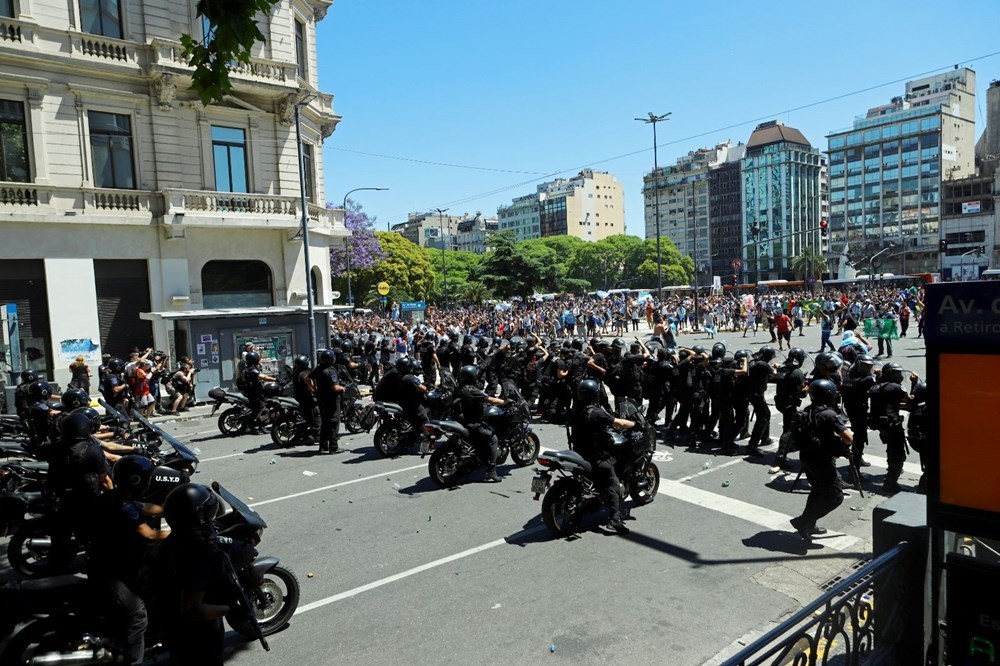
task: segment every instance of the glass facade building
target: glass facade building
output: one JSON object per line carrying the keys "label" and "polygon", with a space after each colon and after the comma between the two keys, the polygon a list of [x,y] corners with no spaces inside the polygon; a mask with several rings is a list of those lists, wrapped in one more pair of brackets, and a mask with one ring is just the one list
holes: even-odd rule
{"label": "glass facade building", "polygon": [[[828,135],[831,254],[840,254],[846,246],[864,254],[890,242],[912,253],[910,271],[920,267],[922,256],[936,249],[939,235],[942,156],[949,148],[941,143],[942,104],[918,107],[856,121],[852,130]],[[900,272],[905,272],[900,260]]]}
{"label": "glass facade building", "polygon": [[823,166],[823,157],[798,130],[785,126],[777,120],[758,125],[748,142],[746,156],[741,160],[744,244],[742,248],[744,271],[751,280],[792,279],[791,260],[807,246],[820,247],[819,225],[823,212],[821,177]]}

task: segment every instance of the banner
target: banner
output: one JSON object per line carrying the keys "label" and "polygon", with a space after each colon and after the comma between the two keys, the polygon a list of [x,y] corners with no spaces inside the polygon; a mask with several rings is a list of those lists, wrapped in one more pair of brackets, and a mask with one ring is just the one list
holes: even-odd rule
{"label": "banner", "polygon": [[864,319],[864,334],[866,338],[899,339],[899,333],[896,319],[891,318],[877,319]]}
{"label": "banner", "polygon": [[82,355],[87,363],[92,364],[100,364],[101,360],[101,353],[100,346],[91,339],[87,338],[85,339],[69,339],[60,341],[60,360],[65,363],[72,363],[78,355]]}

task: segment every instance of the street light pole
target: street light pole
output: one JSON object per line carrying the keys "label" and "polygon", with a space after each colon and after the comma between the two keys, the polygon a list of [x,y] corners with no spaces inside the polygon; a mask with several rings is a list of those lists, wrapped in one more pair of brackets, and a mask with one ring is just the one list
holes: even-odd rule
{"label": "street light pole", "polygon": [[313,290],[312,269],[309,253],[308,204],[306,189],[306,179],[301,124],[301,107],[307,105],[317,97],[315,94],[307,94],[294,105],[294,115],[296,134],[300,192],[301,224],[301,232],[303,243],[303,252],[305,272],[306,289],[309,353],[309,358],[315,360],[317,347],[314,305],[315,297]]}
{"label": "street light pole", "polygon": [[[354,300],[352,290],[351,255],[350,250],[350,239],[354,232],[349,232],[345,239],[346,270],[347,272],[347,301],[349,306],[353,306]],[[361,187],[350,190],[344,195],[342,207],[343,211],[345,228],[347,219],[347,203],[349,195],[358,191],[385,191],[389,189],[385,187]]]}
{"label": "street light pole", "polygon": [[654,167],[652,175],[652,180],[654,191],[654,213],[656,236],[657,269],[658,289],[657,296],[658,300],[662,300],[662,288],[661,243],[660,208],[659,200],[657,138],[656,123],[670,119],[671,112],[658,116],[648,111],[648,118],[635,118],[635,120],[652,125],[653,133]]}
{"label": "street light pole", "polygon": [[433,209],[438,213],[439,219],[439,232],[442,254],[442,308],[446,306],[447,300],[447,285],[445,243],[443,221],[443,213],[449,209],[443,209],[437,208]]}

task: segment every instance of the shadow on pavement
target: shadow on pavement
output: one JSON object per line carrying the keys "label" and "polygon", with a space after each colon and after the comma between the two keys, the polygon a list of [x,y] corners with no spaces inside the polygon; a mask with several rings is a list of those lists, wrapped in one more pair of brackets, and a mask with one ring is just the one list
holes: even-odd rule
{"label": "shadow on pavement", "polygon": [[[795,556],[754,557],[723,559],[706,559],[701,557],[699,553],[633,530],[630,534],[619,537],[623,540],[653,549],[686,561],[697,567],[704,566],[782,562],[796,559],[807,554],[810,550],[822,548],[821,541],[809,546],[792,532],[771,531],[763,532],[743,540],[744,545]],[[855,559],[869,556],[869,553],[861,552],[834,551],[822,554],[810,555],[811,559]]]}

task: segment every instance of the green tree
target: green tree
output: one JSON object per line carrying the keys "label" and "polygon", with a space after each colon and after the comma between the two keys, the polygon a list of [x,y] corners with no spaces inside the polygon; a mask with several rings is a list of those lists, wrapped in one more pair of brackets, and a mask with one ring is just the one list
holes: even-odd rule
{"label": "green tree", "polygon": [[366,294],[380,282],[385,281],[403,297],[419,299],[426,299],[433,289],[434,275],[426,256],[420,247],[396,233],[375,231],[386,257],[371,268],[356,272],[353,276],[353,287],[356,293]]}
{"label": "green tree", "polygon": [[517,242],[513,233],[508,231],[491,234],[488,245],[492,248],[490,252],[484,255],[476,271],[475,278],[480,281],[498,297],[506,298],[517,296],[527,299],[541,286],[543,278],[538,259],[528,252]]}
{"label": "green tree", "polygon": [[465,300],[476,305],[480,305],[491,296],[490,291],[482,282],[476,281],[467,283],[463,296],[464,295]]}
{"label": "green tree", "polygon": [[[682,255],[670,239],[661,236],[661,261],[663,282],[664,286],[681,285],[688,285],[693,283],[694,269],[694,262],[690,256]],[[656,244],[655,239],[646,239],[644,243],[644,257],[642,262],[637,268],[637,272],[641,286],[655,288],[658,282],[658,277],[656,261]]]}
{"label": "green tree", "polygon": [[620,234],[594,242],[586,243],[578,252],[575,259],[575,266],[570,267],[570,274],[588,281],[593,289],[610,289],[621,283],[631,284],[636,281],[638,270],[644,259],[644,245],[642,239],[635,236]]}
{"label": "green tree", "polygon": [[473,272],[478,266],[481,259],[480,255],[468,251],[448,250],[442,254],[441,249],[424,248],[423,253],[427,258],[434,273],[434,287],[430,296],[434,301],[439,302],[445,300],[443,291],[445,282],[442,278],[442,262],[444,265],[447,285],[448,299],[453,298],[457,295],[461,296],[469,283]]}
{"label": "green tree", "polygon": [[801,252],[792,258],[790,265],[796,279],[803,280],[811,275],[818,276],[829,271],[827,260],[820,251],[810,245],[803,248]]}
{"label": "green tree", "polygon": [[200,42],[187,33],[180,36],[184,50],[183,55],[195,70],[192,76],[192,87],[206,105],[213,101],[220,101],[233,89],[229,79],[230,67],[235,63],[250,64],[251,50],[255,43],[267,41],[258,26],[257,15],[268,15],[280,0],[198,0],[196,5],[197,15],[205,19],[211,26]]}

